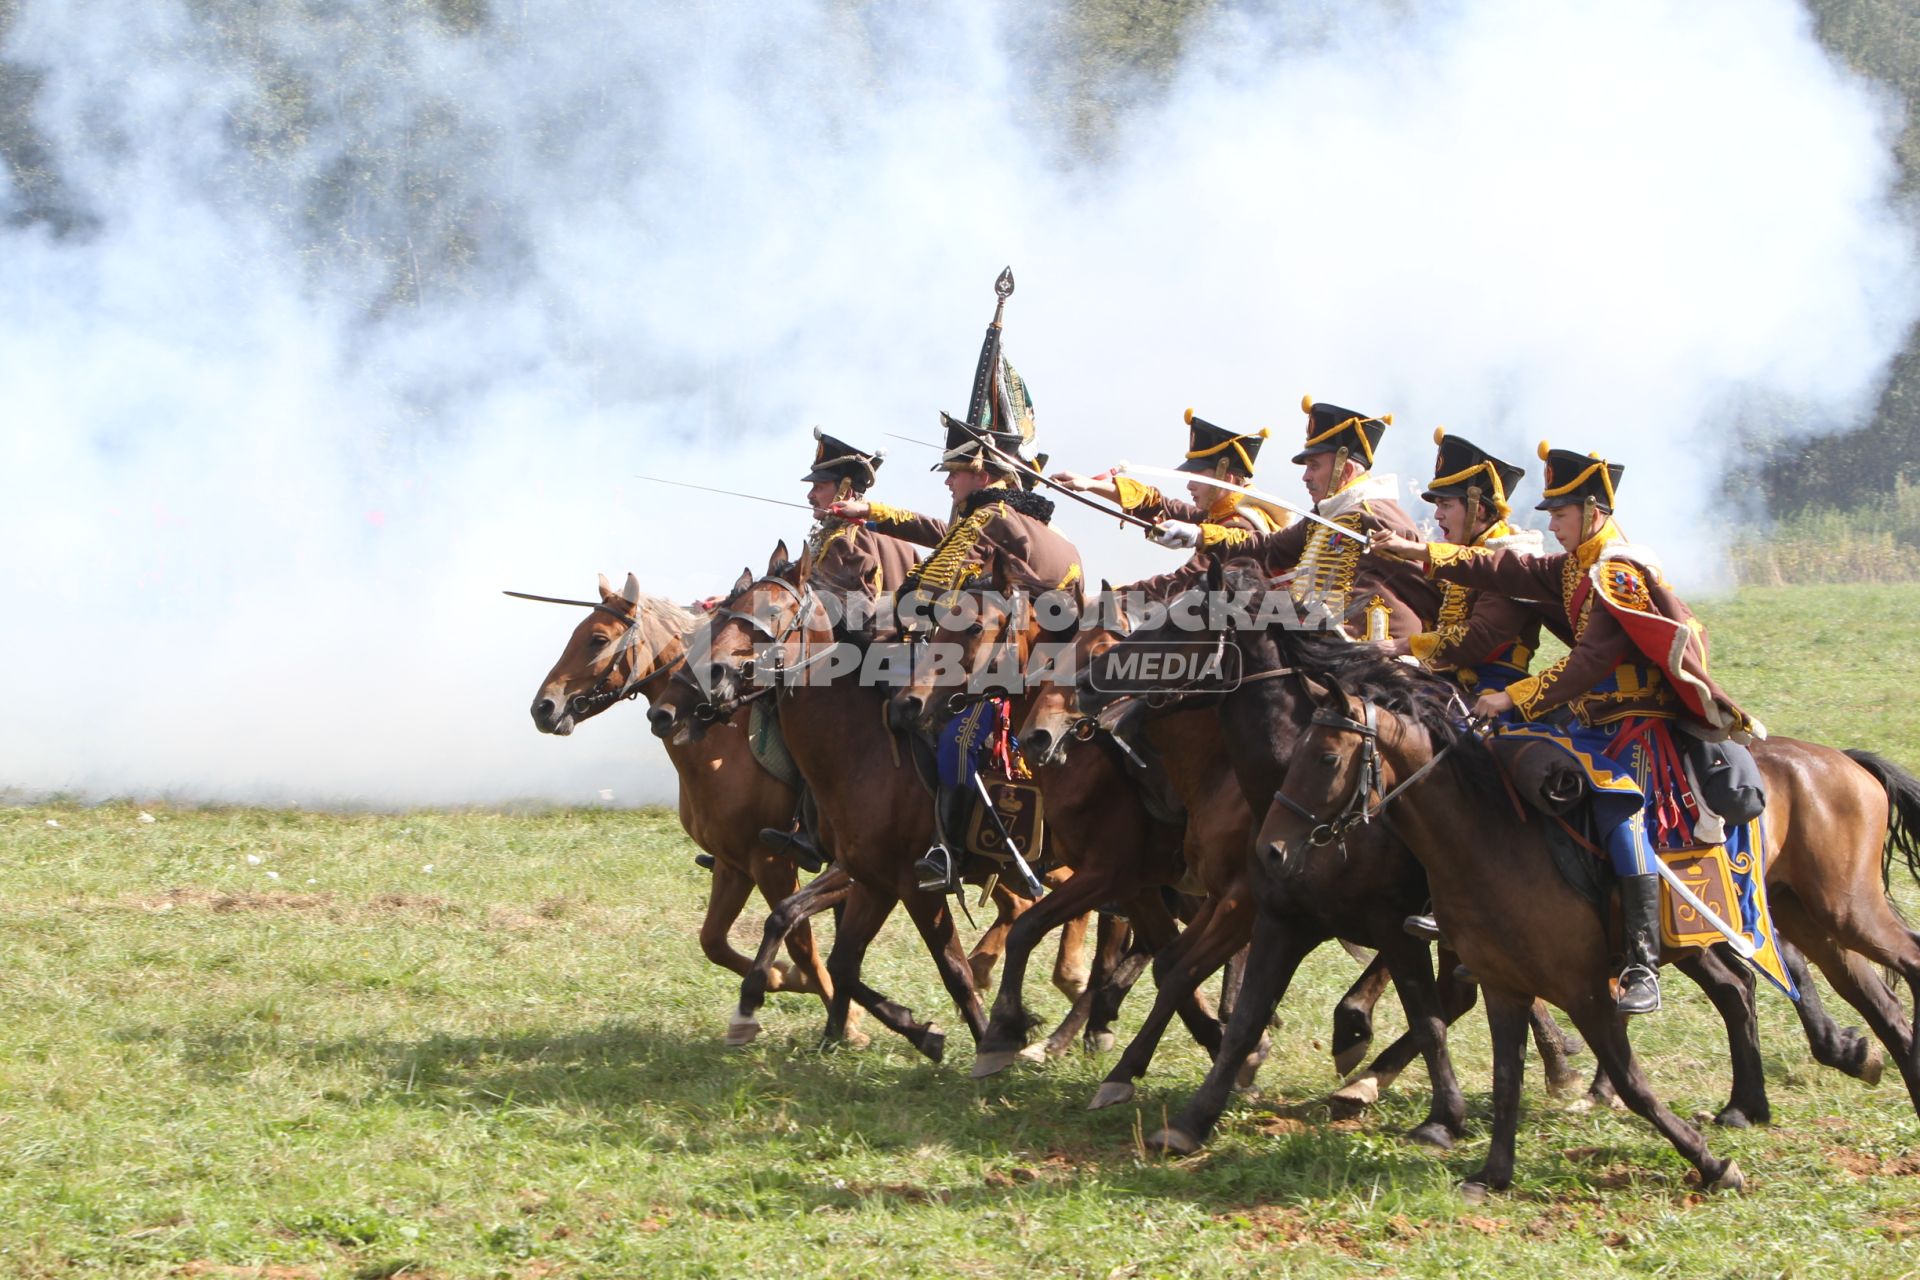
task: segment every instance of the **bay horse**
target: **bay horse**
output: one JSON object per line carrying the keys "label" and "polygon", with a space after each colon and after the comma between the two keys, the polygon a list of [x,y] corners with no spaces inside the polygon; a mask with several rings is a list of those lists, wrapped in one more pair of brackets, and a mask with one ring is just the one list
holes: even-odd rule
{"label": "bay horse", "polygon": [[[1642,1073],[1611,995],[1606,922],[1550,867],[1538,820],[1506,803],[1497,763],[1484,742],[1462,723],[1455,694],[1436,679],[1359,648],[1338,649],[1289,636],[1290,648],[1318,673],[1306,686],[1315,705],[1306,741],[1263,825],[1257,856],[1272,863],[1327,859],[1321,833],[1350,821],[1345,815],[1389,815],[1428,870],[1437,916],[1486,993],[1495,1057],[1493,1140],[1486,1161],[1461,1184],[1469,1200],[1511,1186],[1521,1080],[1524,1012],[1535,996],[1568,1012],[1629,1107],[1651,1123],[1698,1171],[1705,1189],[1741,1189],[1746,1181],[1735,1163],[1713,1156],[1700,1133],[1661,1104]],[[1920,1111],[1920,1062],[1914,1035],[1891,994],[1863,983],[1876,961],[1899,972],[1920,1002],[1920,937],[1901,922],[1884,892],[1896,851],[1920,880],[1920,781],[1879,757],[1775,737],[1753,745],[1767,785],[1765,878],[1777,926],[1814,960],[1882,1037]],[[1177,1120],[1159,1144],[1181,1149]]]}
{"label": "bay horse", "polygon": [[[990,1077],[1022,1059],[1037,1062],[1064,1052],[1073,1034],[1069,1024],[1030,1047],[1025,1041],[1036,1020],[1023,1003],[1023,984],[1028,957],[1049,931],[1106,903],[1121,904],[1152,956],[1159,994],[1145,1023],[1123,1055],[1124,1061],[1149,1060],[1167,1024],[1177,1014],[1209,1055],[1219,1048],[1222,1021],[1199,994],[1200,983],[1240,949],[1244,939],[1199,968],[1190,982],[1177,968],[1197,938],[1218,936],[1207,929],[1220,897],[1209,892],[1183,931],[1165,905],[1164,889],[1216,889],[1246,857],[1252,816],[1229,805],[1201,804],[1178,814],[1149,804],[1139,778],[1129,773],[1120,752],[1110,749],[1051,755],[1034,773],[1045,804],[1048,846],[1074,873],[1014,923],[1008,938],[1002,984],[975,1058],[973,1077]],[[935,615],[928,639],[958,649],[952,664],[918,663],[895,703],[919,714],[919,729],[933,733],[943,718],[984,697],[1006,697],[1009,722],[1025,726],[1037,701],[1060,684],[1046,669],[1077,665],[1082,655],[1102,642],[1098,629],[1046,632],[1041,611],[1020,595],[1007,602],[985,594],[967,594],[966,605]],[[1096,1108],[1125,1100],[1107,1089],[1095,1101]]]}
{"label": "bay horse", "polygon": [[[767,574],[741,584],[692,637],[699,673],[683,668],[648,713],[653,732],[667,741],[696,742],[751,701],[772,695],[788,749],[818,801],[824,837],[836,861],[836,881],[818,880],[770,916],[757,960],[749,964],[733,1023],[734,1036],[751,1039],[767,986],[768,962],[783,933],[835,899],[843,912],[826,965],[833,985],[823,1043],[842,1040],[853,1000],[935,1062],[944,1058],[946,1033],[864,983],[859,975],[866,950],[896,903],[904,903],[951,997],[976,1040],[985,1024],[969,957],[962,951],[946,897],[918,890],[910,865],[932,838],[932,802],[885,721],[886,691],[846,679],[816,680],[813,665],[825,655],[848,653],[837,623],[780,543],[771,554]],[[761,660],[807,676],[799,681],[758,683],[753,671]],[[1085,982],[1062,957],[1062,980]]]}
{"label": "bay horse", "polygon": [[[795,791],[753,760],[748,744],[745,708],[732,719],[735,732],[710,735],[697,742],[668,742],[665,748],[679,780],[677,810],[682,830],[714,859],[712,883],[699,935],[702,952],[712,963],[744,977],[752,962],[729,943],[729,931],[756,887],[771,908],[795,893],[799,876],[792,859],[766,850],[757,835],[764,826],[786,827],[795,809]],[[632,573],[617,592],[603,573],[598,582],[600,601],[574,627],[560,656],[543,679],[529,711],[541,733],[569,736],[579,724],[636,695],[655,704],[686,653],[686,640],[703,615],[663,598],[644,594]],[[787,939],[791,962],[773,970],[768,989],[809,992],[829,1001],[832,985],[809,929],[802,927]],[[744,570],[738,587],[751,578]]]}

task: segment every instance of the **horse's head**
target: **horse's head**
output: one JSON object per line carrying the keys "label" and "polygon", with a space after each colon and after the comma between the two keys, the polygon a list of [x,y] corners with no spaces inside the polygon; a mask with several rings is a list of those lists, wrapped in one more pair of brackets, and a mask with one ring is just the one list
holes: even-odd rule
{"label": "horse's head", "polygon": [[1023,597],[1004,598],[991,591],[955,591],[921,609],[911,630],[909,670],[905,684],[895,690],[889,706],[890,721],[896,729],[928,733],[971,702],[996,693],[1017,693],[1019,671],[1024,662],[1031,611]]}
{"label": "horse's head", "polygon": [[1103,581],[1101,595],[1101,617],[1108,625],[1084,628],[1077,634],[1071,648],[1071,662],[1042,674],[1029,688],[1031,700],[1028,712],[1017,732],[1022,752],[1030,765],[1037,768],[1062,763],[1072,739],[1090,739],[1098,728],[1096,720],[1080,711],[1076,702],[1079,674],[1126,635],[1128,624],[1109,584]]}
{"label": "horse's head", "polygon": [[1111,731],[1123,732],[1141,717],[1215,705],[1240,671],[1235,619],[1265,586],[1257,572],[1224,569],[1217,560],[1210,562],[1204,580],[1162,605],[1151,608],[1138,626],[1083,667],[1076,698],[1077,709]]}
{"label": "horse's head", "polygon": [[1256,855],[1283,863],[1293,854],[1320,848],[1342,839],[1366,813],[1380,782],[1379,708],[1350,695],[1336,677],[1303,677],[1301,683],[1312,706],[1311,721],[1294,748],[1281,785],[1275,793],[1255,841]]}
{"label": "horse's head", "polygon": [[784,540],[775,546],[766,573],[758,577],[744,569],[726,596],[712,608],[686,641],[687,660],[649,711],[649,725],[656,736],[680,744],[699,739],[709,725],[729,720],[748,699],[773,687],[757,681],[759,664],[766,660],[778,665],[804,600],[798,565],[790,561]]}
{"label": "horse's head", "polygon": [[529,711],[540,732],[566,736],[580,722],[641,691],[643,686],[679,659],[682,650],[680,635],[671,618],[650,616],[650,612],[678,611],[676,606],[642,597],[637,580],[630,572],[622,588],[616,592],[603,574],[599,578],[600,600],[574,628],[562,653],[543,681]]}

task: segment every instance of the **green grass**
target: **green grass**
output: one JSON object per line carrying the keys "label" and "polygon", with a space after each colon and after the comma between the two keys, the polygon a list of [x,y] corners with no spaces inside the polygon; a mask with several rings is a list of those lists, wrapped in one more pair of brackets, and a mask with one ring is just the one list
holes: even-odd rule
{"label": "green grass", "polygon": [[[1676,1276],[1894,1276],[1920,1269],[1920,1128],[1894,1073],[1875,1090],[1813,1066],[1785,1000],[1762,995],[1772,1128],[1710,1135],[1716,1151],[1738,1156],[1753,1185],[1744,1198],[1701,1197],[1671,1149],[1633,1117],[1562,1112],[1529,1080],[1516,1191],[1471,1208],[1451,1188],[1484,1152],[1488,1071],[1483,1019],[1471,1014],[1454,1042],[1474,1130],[1456,1153],[1436,1158],[1397,1139],[1424,1112],[1424,1076],[1416,1070],[1370,1115],[1336,1122],[1311,1103],[1334,1082],[1322,1043],[1332,1002],[1356,967],[1332,947],[1316,956],[1286,1004],[1259,1100],[1235,1103],[1207,1154],[1176,1165],[1140,1157],[1137,1137],[1184,1101],[1206,1064],[1173,1034],[1134,1106],[1089,1114],[1082,1107],[1110,1062],[1083,1056],[975,1084],[963,1032],[938,1068],[880,1032],[866,1050],[817,1053],[818,1002],[776,995],[761,1043],[736,1053],[719,1044],[736,983],[700,958],[693,936],[706,877],[666,813],[332,815],[156,808],[150,825],[119,804],[0,808],[0,1271],[16,1275],[440,1275],[1097,1276],[1658,1274]],[[1722,680],[1779,732],[1883,748],[1912,766],[1920,752],[1903,700],[1920,674],[1920,588],[1751,591],[1706,608]],[[1718,1107],[1728,1086],[1722,1031],[1705,1000],[1675,976],[1666,1011],[1634,1028],[1660,1092],[1685,1113]],[[909,928],[896,921],[871,958],[876,985],[928,1012],[945,1002]]]}

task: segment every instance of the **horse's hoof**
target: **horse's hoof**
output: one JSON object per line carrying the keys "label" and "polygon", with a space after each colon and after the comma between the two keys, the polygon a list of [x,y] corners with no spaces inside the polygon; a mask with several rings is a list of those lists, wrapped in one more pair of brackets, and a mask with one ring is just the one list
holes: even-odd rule
{"label": "horse's hoof", "polygon": [[1722,1192],[1741,1193],[1746,1190],[1746,1181],[1736,1162],[1729,1160],[1718,1178],[1705,1185],[1705,1190],[1718,1193]]}
{"label": "horse's hoof", "polygon": [[1463,1202],[1470,1204],[1477,1205],[1484,1202],[1492,1192],[1486,1183],[1473,1180],[1467,1180],[1458,1185],[1457,1192]]}
{"label": "horse's hoof", "polygon": [[1201,1142],[1175,1127],[1169,1126],[1158,1130],[1145,1139],[1145,1147],[1159,1154],[1177,1157],[1191,1156],[1200,1150]]}
{"label": "horse's hoof", "polygon": [[865,1049],[871,1044],[871,1038],[867,1033],[849,1026],[843,1034],[843,1043],[850,1049]]}
{"label": "horse's hoof", "polygon": [[1882,1078],[1884,1067],[1884,1057],[1879,1043],[1869,1043],[1867,1054],[1858,1071],[1857,1078],[1870,1087],[1878,1085]]}
{"label": "horse's hoof", "polygon": [[742,1048],[752,1043],[761,1032],[761,1026],[752,1015],[743,1014],[736,1010],[729,1020],[724,1042],[728,1048]]}
{"label": "horse's hoof", "polygon": [[1329,1095],[1330,1102],[1359,1106],[1372,1106],[1397,1077],[1397,1073],[1384,1073],[1370,1072],[1354,1079]]}
{"label": "horse's hoof", "polygon": [[1099,1110],[1131,1101],[1135,1093],[1135,1085],[1130,1081],[1105,1081],[1100,1085],[1088,1106],[1088,1110]]}
{"label": "horse's hoof", "polygon": [[1407,1139],[1410,1143],[1443,1151],[1451,1151],[1454,1145],[1453,1135],[1443,1123],[1435,1121],[1423,1124],[1407,1134]]}
{"label": "horse's hoof", "polygon": [[916,1047],[933,1062],[938,1063],[943,1062],[946,1037],[944,1031],[933,1024],[929,1024],[925,1032],[917,1042]]}
{"label": "horse's hoof", "polygon": [[1754,1122],[1742,1108],[1729,1105],[1712,1117],[1712,1123],[1718,1126],[1734,1129],[1744,1129],[1751,1128]]}
{"label": "horse's hoof", "polygon": [[1041,1065],[1045,1063],[1050,1055],[1049,1043],[1045,1041],[1039,1041],[1025,1047],[1017,1053],[1017,1058],[1021,1061],[1036,1065]]}
{"label": "horse's hoof", "polygon": [[1567,1099],[1583,1092],[1586,1081],[1582,1074],[1575,1072],[1568,1072],[1560,1075],[1549,1074],[1546,1084],[1549,1096],[1556,1099]]}
{"label": "horse's hoof", "polygon": [[994,1050],[992,1051],[977,1051],[975,1060],[969,1076],[974,1079],[984,1079],[997,1074],[1011,1067],[1021,1057],[1018,1050]]}
{"label": "horse's hoof", "polygon": [[1086,1041],[1088,1051],[1095,1054],[1103,1054],[1113,1051],[1117,1043],[1117,1035],[1110,1031],[1103,1031],[1089,1036]]}
{"label": "horse's hoof", "polygon": [[1362,1041],[1335,1054],[1333,1062],[1336,1074],[1343,1078],[1359,1067],[1364,1060],[1371,1041]]}

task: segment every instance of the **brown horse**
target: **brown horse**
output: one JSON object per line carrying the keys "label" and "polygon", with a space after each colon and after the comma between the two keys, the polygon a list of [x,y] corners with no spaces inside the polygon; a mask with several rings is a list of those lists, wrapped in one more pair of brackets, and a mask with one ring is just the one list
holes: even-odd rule
{"label": "brown horse", "polygon": [[[944,1056],[945,1032],[868,986],[859,977],[865,952],[895,904],[903,902],[976,1041],[985,1024],[969,959],[962,949],[946,897],[917,889],[910,865],[932,838],[932,805],[901,744],[885,724],[886,692],[855,680],[814,678],[823,660],[846,655],[833,618],[780,544],[765,576],[747,583],[714,612],[693,641],[702,670],[680,676],[649,712],[653,731],[671,742],[705,738],[707,724],[728,718],[749,701],[774,694],[787,747],[818,801],[824,835],[845,880],[840,925],[826,965],[835,985],[824,1039],[841,1040],[852,999],[937,1062]],[[734,1021],[737,1029],[751,1025],[765,991],[763,971],[750,964]],[[812,886],[770,920],[765,941],[821,904]],[[801,678],[776,683],[756,683],[753,671],[762,662]]]}
{"label": "brown horse", "polygon": [[[1226,959],[1217,960],[1189,983],[1169,982],[1165,958],[1189,950],[1195,927],[1209,915],[1213,900],[1205,901],[1185,932],[1180,930],[1161,891],[1183,884],[1183,873],[1200,868],[1203,849],[1218,852],[1217,862],[1245,862],[1250,816],[1237,828],[1213,806],[1181,814],[1153,806],[1118,750],[1081,751],[1038,769],[1035,777],[1044,799],[1049,848],[1074,874],[1016,922],[1009,934],[1003,981],[971,1072],[976,1079],[995,1074],[1021,1059],[1039,1061],[1066,1052],[1076,1025],[1072,1017],[1043,1042],[1024,1046],[1035,1020],[1022,1001],[1027,958],[1048,932],[1106,903],[1120,904],[1155,961],[1160,993],[1143,1035],[1150,1043],[1128,1054],[1149,1056],[1167,1022],[1177,1013],[1209,1053],[1219,1047],[1221,1021],[1198,994],[1199,983]],[[923,727],[931,733],[940,719],[982,696],[1006,696],[1010,721],[1026,725],[1036,702],[1049,694],[1060,700],[1059,683],[1042,673],[1049,651],[1073,661],[1101,640],[1098,630],[1084,630],[1070,640],[1043,630],[1043,613],[1021,596],[1007,602],[984,594],[934,620],[930,641],[956,649],[951,665],[918,664],[897,702],[924,710]]]}
{"label": "brown horse", "polygon": [[[732,719],[731,732],[708,735],[698,742],[668,743],[666,750],[679,778],[678,815],[686,835],[716,860],[699,942],[709,961],[744,977],[751,962],[730,944],[728,933],[755,887],[772,907],[794,894],[799,879],[793,860],[768,851],[757,838],[762,827],[786,827],[795,809],[795,792],[754,761],[748,746],[746,708]],[[542,682],[530,710],[539,731],[565,737],[582,722],[635,695],[656,702],[686,654],[686,639],[703,616],[662,598],[643,594],[631,573],[617,593],[603,574],[599,579],[600,602],[575,626],[561,655]],[[776,968],[768,989],[814,992],[828,1001],[832,987],[809,930],[803,927],[793,932],[787,944],[793,963]]]}
{"label": "brown horse", "polygon": [[[1738,1166],[1713,1156],[1699,1133],[1656,1099],[1632,1052],[1624,1021],[1611,1004],[1607,923],[1549,868],[1540,821],[1506,804],[1494,759],[1482,741],[1460,727],[1452,694],[1430,678],[1362,650],[1317,654],[1328,684],[1310,686],[1318,703],[1308,737],[1262,830],[1259,857],[1278,862],[1322,856],[1316,833],[1342,825],[1341,815],[1386,811],[1428,868],[1437,916],[1486,991],[1495,1055],[1493,1142],[1486,1161],[1462,1186],[1470,1199],[1512,1183],[1525,1012],[1533,996],[1545,997],[1570,1015],[1630,1108],[1651,1122],[1695,1167],[1708,1190],[1744,1186]],[[1808,954],[1867,1019],[1895,1059],[1920,1110],[1920,1061],[1909,1025],[1889,993],[1881,998],[1866,981],[1875,961],[1897,970],[1920,1000],[1920,938],[1900,921],[1885,896],[1884,879],[1896,849],[1917,875],[1915,834],[1920,831],[1920,782],[1883,760],[1775,738],[1755,753],[1768,785],[1766,879],[1777,925]],[[1516,874],[1531,859],[1538,873]],[[1449,768],[1430,767],[1450,754]]]}

